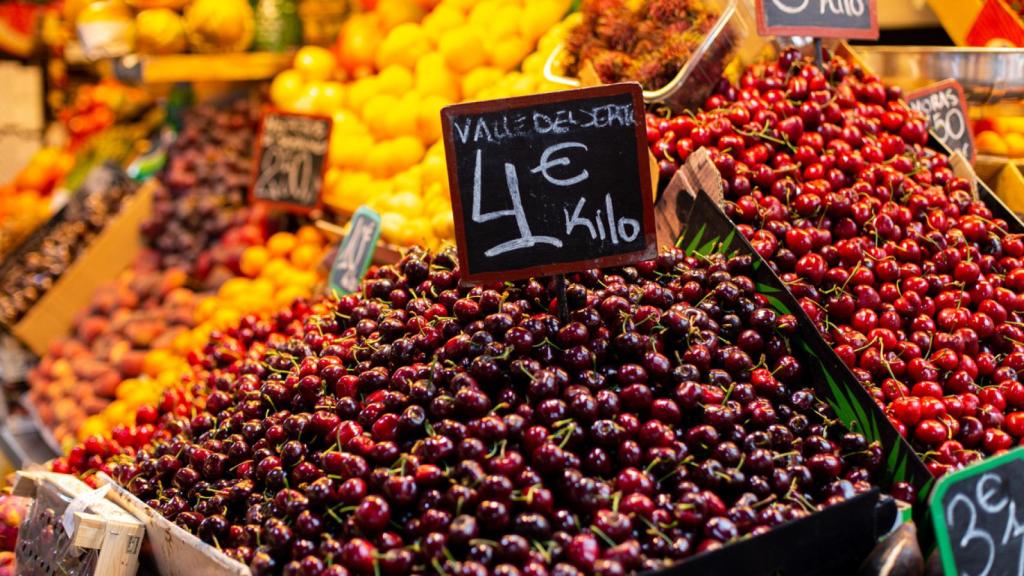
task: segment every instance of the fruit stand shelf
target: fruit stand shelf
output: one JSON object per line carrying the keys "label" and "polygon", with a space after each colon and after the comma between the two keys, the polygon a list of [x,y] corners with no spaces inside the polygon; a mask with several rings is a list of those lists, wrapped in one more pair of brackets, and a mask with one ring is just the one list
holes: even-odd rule
{"label": "fruit stand shelf", "polygon": [[114,73],[120,81],[135,84],[152,84],[178,82],[207,82],[252,81],[268,79],[290,66],[292,59],[292,53],[253,52],[249,53],[210,54],[190,54],[159,56],[129,55],[116,59],[112,62]]}

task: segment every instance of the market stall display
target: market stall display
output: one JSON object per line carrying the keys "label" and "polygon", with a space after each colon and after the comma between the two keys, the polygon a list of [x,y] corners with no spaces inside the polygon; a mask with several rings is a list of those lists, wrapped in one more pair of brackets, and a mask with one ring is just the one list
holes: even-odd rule
{"label": "market stall display", "polygon": [[[60,525],[95,498],[128,511],[145,572],[332,576],[363,574],[804,574],[901,570],[920,576],[936,536],[946,569],[984,565],[963,511],[984,509],[986,522],[1004,527],[999,562],[1018,564],[1015,491],[996,503],[980,487],[952,501],[951,482],[1004,483],[992,463],[1024,442],[1024,227],[1011,210],[1024,204],[1024,178],[1010,160],[1023,151],[1012,49],[847,46],[841,38],[877,36],[877,3],[831,3],[827,18],[773,3],[784,19],[837,41],[765,39],[764,3],[677,0],[363,0],[330,6],[318,0],[79,0],[45,10],[44,25],[80,32],[48,53],[97,75],[54,120],[66,128],[70,143],[45,149],[0,195],[0,309],[5,336],[0,375],[10,378],[8,352],[20,344],[36,354],[25,383],[5,381],[6,406],[63,453],[44,467],[81,480],[82,503],[37,499],[32,513],[12,513],[0,495],[0,573],[95,563],[102,520],[79,514],[85,533]],[[964,90],[940,103],[914,90],[955,76]],[[71,194],[100,159],[112,160],[106,178]],[[942,121],[954,110],[963,117],[963,132]],[[71,63],[76,42],[88,57]]]}

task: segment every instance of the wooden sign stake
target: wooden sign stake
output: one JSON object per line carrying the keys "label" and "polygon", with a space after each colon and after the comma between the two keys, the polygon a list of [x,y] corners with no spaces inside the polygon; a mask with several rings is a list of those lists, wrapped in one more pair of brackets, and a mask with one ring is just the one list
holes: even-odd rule
{"label": "wooden sign stake", "polygon": [[558,311],[560,319],[563,323],[567,323],[569,314],[566,293],[567,289],[566,284],[566,280],[564,274],[556,274],[554,277],[556,285]]}
{"label": "wooden sign stake", "polygon": [[822,41],[821,37],[815,37],[813,40],[815,54],[815,58],[816,64],[818,68],[824,71],[824,59]]}

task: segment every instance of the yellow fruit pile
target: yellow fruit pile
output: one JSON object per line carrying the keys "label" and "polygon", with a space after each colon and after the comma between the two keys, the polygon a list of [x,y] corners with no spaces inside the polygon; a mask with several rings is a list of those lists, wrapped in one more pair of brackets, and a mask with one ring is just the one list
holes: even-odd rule
{"label": "yellow fruit pile", "polygon": [[[559,88],[543,80],[542,70],[545,59],[563,35],[566,23],[558,24],[569,7],[569,0],[442,0],[420,23],[406,22],[393,27],[376,48],[372,67],[380,71],[345,84],[325,80],[332,53],[309,46],[298,52],[294,68],[279,75],[272,84],[271,97],[276,106],[291,111],[331,115],[334,120],[324,198],[327,205],[344,215],[365,204],[381,213],[383,239],[394,244],[433,247],[452,237],[452,218],[441,135],[440,110],[455,102],[525,95]],[[349,73],[353,69],[342,50],[341,73]],[[344,30],[338,46],[347,46]]]}
{"label": "yellow fruit pile", "polygon": [[50,217],[52,209],[52,201],[51,194],[54,188],[64,177],[74,164],[74,157],[71,153],[52,148],[44,148],[33,155],[27,165],[21,169],[12,182],[0,186],[0,255],[15,246],[40,224]]}
{"label": "yellow fruit pile", "polygon": [[194,311],[194,328],[177,336],[169,347],[151,349],[145,355],[142,372],[138,377],[125,379],[116,387],[116,399],[97,415],[87,418],[78,430],[78,438],[83,439],[95,434],[107,435],[115,426],[133,424],[135,413],[140,406],[159,403],[164,390],[179,385],[188,369],[188,356],[191,351],[202,349],[214,330],[225,330],[237,325],[242,317],[250,314],[265,315],[286,306],[297,298],[311,297],[317,285],[325,279],[318,269],[330,247],[323,235],[313,227],[305,226],[295,233],[279,232],[269,237],[265,245],[248,247],[242,255],[240,265],[243,275],[227,280],[215,294],[202,297]]}

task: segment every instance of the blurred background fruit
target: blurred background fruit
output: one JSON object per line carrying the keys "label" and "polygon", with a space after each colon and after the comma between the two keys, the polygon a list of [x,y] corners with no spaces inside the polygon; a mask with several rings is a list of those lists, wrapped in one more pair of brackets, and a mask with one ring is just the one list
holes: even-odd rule
{"label": "blurred background fruit", "polygon": [[252,42],[254,31],[254,16],[252,8],[247,0],[194,0],[185,11],[185,24],[189,46],[194,51],[200,53],[217,53],[246,51]]}
{"label": "blurred background fruit", "polygon": [[178,13],[167,8],[151,8],[139,12],[136,16],[136,51],[141,54],[172,54],[184,52],[186,48],[186,41],[184,21]]}
{"label": "blurred background fruit", "polygon": [[[442,0],[427,14],[430,2],[380,1],[374,11],[355,15],[344,25],[335,48],[337,57],[318,47],[305,47],[297,53],[292,69],[279,74],[271,84],[270,95],[275,106],[286,111],[330,115],[334,118],[324,202],[344,218],[364,203],[382,214],[382,237],[388,242],[405,246],[416,244],[432,248],[452,238],[453,226],[441,136],[440,111],[446,105],[468,100],[505,97],[559,89],[543,79],[542,68],[546,57],[563,36],[565,27],[577,21],[574,17],[560,24],[570,5],[567,0],[486,0],[479,2]],[[343,84],[331,79],[348,79]]]}

